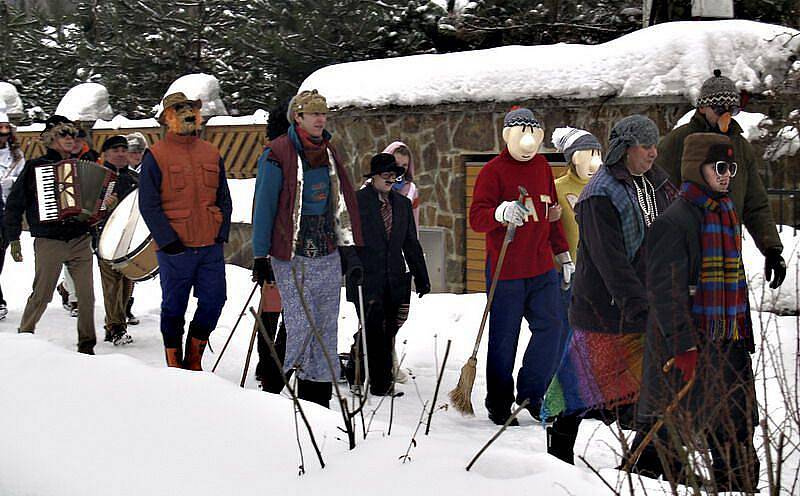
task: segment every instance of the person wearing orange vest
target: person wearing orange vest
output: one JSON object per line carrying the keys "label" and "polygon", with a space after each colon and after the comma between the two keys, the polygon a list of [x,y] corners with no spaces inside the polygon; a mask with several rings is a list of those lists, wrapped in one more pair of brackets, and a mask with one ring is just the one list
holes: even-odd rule
{"label": "person wearing orange vest", "polygon": [[[159,121],[169,127],[165,137],[147,151],[142,162],[139,192],[140,212],[156,243],[162,292],[161,323],[167,366],[201,371],[201,359],[210,334],[215,328],[226,299],[226,285],[223,246],[229,235],[232,204],[225,173],[224,161],[216,147],[198,136],[201,122],[201,100],[189,100],[181,91],[165,96]],[[185,314],[191,289],[199,303],[189,326],[184,357],[182,353]]]}

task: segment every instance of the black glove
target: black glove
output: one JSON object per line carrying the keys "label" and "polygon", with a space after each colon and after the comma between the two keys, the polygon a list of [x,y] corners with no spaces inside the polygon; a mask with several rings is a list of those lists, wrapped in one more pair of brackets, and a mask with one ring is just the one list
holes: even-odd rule
{"label": "black glove", "polygon": [[363,284],[364,280],[364,269],[361,261],[357,254],[355,247],[351,246],[342,246],[337,249],[339,249],[342,262],[343,271],[348,283],[358,286]]}
{"label": "black glove", "polygon": [[265,282],[270,284],[275,282],[275,277],[271,265],[270,259],[267,257],[254,258],[254,262],[252,274],[252,280],[259,283],[259,285],[263,285]]}
{"label": "black glove", "polygon": [[422,286],[416,286],[416,291],[419,298],[420,298],[429,293],[430,293],[431,289],[430,285],[424,285]]}
{"label": "black glove", "polygon": [[169,255],[177,255],[182,253],[187,249],[180,240],[177,240],[172,242],[161,248],[161,251]]}
{"label": "black glove", "polygon": [[765,277],[767,281],[771,281],[769,287],[776,290],[784,281],[786,274],[786,265],[781,253],[781,248],[769,248],[765,256]]}

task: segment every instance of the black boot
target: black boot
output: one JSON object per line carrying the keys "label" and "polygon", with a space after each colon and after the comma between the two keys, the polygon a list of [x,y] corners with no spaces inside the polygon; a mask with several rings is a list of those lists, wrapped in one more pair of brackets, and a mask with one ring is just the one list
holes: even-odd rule
{"label": "black boot", "polygon": [[298,391],[297,392],[298,398],[311,402],[316,403],[326,408],[330,408],[330,399],[332,395],[332,382],[322,382],[310,381],[299,379],[297,387]]}
{"label": "black boot", "polygon": [[578,433],[581,420],[579,417],[571,416],[558,417],[553,425],[547,428],[547,453],[567,463],[574,465],[574,446]]}
{"label": "black boot", "polygon": [[126,308],[126,316],[128,325],[137,325],[140,323],[139,318],[132,314],[132,306],[134,302],[134,298],[132,296],[128,301]]}

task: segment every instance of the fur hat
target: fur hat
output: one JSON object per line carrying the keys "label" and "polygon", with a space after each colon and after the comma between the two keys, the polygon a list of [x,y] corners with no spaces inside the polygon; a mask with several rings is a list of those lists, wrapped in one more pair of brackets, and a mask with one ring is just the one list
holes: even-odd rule
{"label": "fur hat", "polygon": [[526,108],[515,107],[505,115],[503,126],[505,128],[519,126],[531,126],[535,128],[543,128],[542,124],[536,119],[532,111]]}
{"label": "fur hat", "polygon": [[605,163],[610,165],[620,162],[628,148],[632,146],[651,146],[657,144],[659,137],[659,131],[657,125],[649,118],[643,115],[631,115],[620,120],[614,125],[610,134],[608,151],[607,151]]}
{"label": "fur hat", "polygon": [[601,145],[597,138],[587,131],[580,129],[569,127],[556,128],[553,132],[552,139],[553,146],[559,151],[563,153],[567,162],[571,164],[573,154],[578,151],[583,150],[601,150]]}
{"label": "fur hat", "polygon": [[148,149],[148,145],[146,137],[140,132],[133,132],[125,136],[128,146],[128,150],[131,152],[143,152]]}
{"label": "fur hat", "polygon": [[738,106],[740,102],[740,93],[737,89],[735,83],[730,79],[721,75],[720,69],[715,69],[712,77],[708,79],[702,84],[696,106],[697,108],[704,107],[712,107],[721,106],[725,107],[732,106]]}
{"label": "fur hat", "polygon": [[681,181],[689,181],[702,186],[707,186],[706,182],[701,171],[701,166],[707,163],[713,163],[719,161],[725,161],[730,162],[734,161],[734,151],[732,142],[728,136],[716,133],[695,133],[689,135],[685,138],[681,163]]}
{"label": "fur hat", "polygon": [[302,113],[328,113],[328,108],[326,98],[320,94],[316,89],[312,90],[306,90],[299,93],[290,100],[287,113],[287,117],[290,122],[294,122],[294,115]]}
{"label": "fur hat", "polygon": [[129,148],[128,141],[124,136],[120,135],[116,135],[108,138],[104,141],[101,147],[101,151],[104,152],[108,150],[116,147],[123,146],[127,149]]}

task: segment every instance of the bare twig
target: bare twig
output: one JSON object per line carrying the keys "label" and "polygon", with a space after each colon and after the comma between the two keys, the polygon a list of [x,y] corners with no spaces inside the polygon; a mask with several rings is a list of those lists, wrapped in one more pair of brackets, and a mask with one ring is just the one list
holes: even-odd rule
{"label": "bare twig", "polygon": [[506,429],[517,416],[529,403],[529,399],[526,398],[511,414],[504,424],[494,435],[478,452],[472,459],[466,467],[468,472],[477,460],[488,448]]}
{"label": "bare twig", "polygon": [[437,381],[434,394],[432,403],[429,412],[425,434],[426,436],[429,435],[433,413],[436,408],[436,402],[438,395],[439,390],[446,365],[451,345],[451,341],[452,340],[448,339],[445,352],[440,371],[438,375]]}
{"label": "bare twig", "polygon": [[416,437],[423,422],[424,417],[427,409],[427,401],[423,406],[421,414],[418,423],[408,447],[406,453],[398,458],[404,463],[407,461],[411,461],[410,453],[411,449],[417,445]]}

